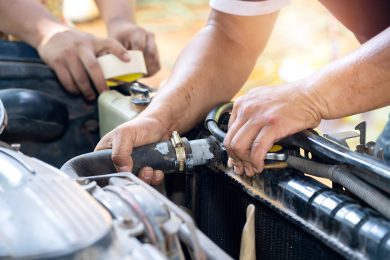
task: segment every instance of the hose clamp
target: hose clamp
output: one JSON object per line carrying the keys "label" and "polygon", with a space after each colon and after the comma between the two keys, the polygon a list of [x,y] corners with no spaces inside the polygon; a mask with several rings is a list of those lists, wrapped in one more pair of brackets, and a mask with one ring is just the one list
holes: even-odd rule
{"label": "hose clamp", "polygon": [[178,163],[179,167],[179,172],[183,172],[185,168],[186,155],[184,142],[176,130],[172,134],[172,136],[171,141],[176,153]]}

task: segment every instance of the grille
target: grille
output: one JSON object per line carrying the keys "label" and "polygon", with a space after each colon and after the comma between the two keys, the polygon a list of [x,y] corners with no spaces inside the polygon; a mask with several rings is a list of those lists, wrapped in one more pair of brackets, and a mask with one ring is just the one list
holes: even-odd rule
{"label": "grille", "polygon": [[231,180],[226,175],[214,172],[206,168],[201,168],[194,174],[195,188],[193,200],[194,214],[195,218],[200,229],[223,249],[233,257],[237,259],[239,256],[241,234],[246,218],[246,207],[250,204],[254,204],[256,208],[256,217],[255,221],[256,237],[256,254],[258,259],[343,259],[343,257],[325,245],[316,238],[308,233],[301,227],[290,221],[272,209],[266,204],[257,200],[246,193],[237,185],[233,184]]}

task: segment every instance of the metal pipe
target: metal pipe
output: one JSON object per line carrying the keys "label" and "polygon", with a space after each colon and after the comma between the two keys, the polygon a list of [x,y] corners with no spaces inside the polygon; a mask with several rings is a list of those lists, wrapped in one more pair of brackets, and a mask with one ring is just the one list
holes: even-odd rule
{"label": "metal pipe", "polygon": [[365,202],[370,206],[375,209],[387,218],[390,219],[390,200],[382,193],[370,185],[361,180],[354,175],[349,169],[344,166],[340,165],[332,165],[322,164],[308,160],[292,156],[288,156],[287,162],[290,166],[296,169],[305,173],[319,177],[326,178],[340,184],[358,197]]}

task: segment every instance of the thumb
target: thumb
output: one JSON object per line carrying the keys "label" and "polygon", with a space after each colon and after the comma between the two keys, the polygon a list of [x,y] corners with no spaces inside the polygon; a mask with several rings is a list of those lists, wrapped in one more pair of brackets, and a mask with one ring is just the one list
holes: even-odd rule
{"label": "thumb", "polygon": [[131,157],[131,155],[133,148],[133,144],[128,141],[124,139],[124,140],[121,138],[117,138],[113,140],[112,149],[112,155],[111,157],[115,167],[118,172],[130,172],[132,169],[133,165],[133,161]]}

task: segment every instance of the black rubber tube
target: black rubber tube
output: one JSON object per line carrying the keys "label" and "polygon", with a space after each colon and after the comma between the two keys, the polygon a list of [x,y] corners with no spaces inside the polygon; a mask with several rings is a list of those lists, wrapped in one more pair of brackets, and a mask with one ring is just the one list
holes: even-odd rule
{"label": "black rubber tube", "polygon": [[390,200],[382,193],[378,190],[372,186],[366,183],[357,177],[348,169],[341,165],[330,165],[322,164],[292,156],[288,156],[287,162],[290,166],[298,170],[308,174],[329,179],[335,182],[340,184],[365,202],[370,206],[375,209],[387,218],[390,219]]}
{"label": "black rubber tube", "polygon": [[[157,143],[151,144],[134,148],[131,155],[134,163],[132,173],[138,173],[140,167],[149,166],[156,170],[161,170],[165,173],[170,173],[179,172],[179,165],[176,152],[170,140]],[[189,141],[185,138],[181,138],[184,144],[186,158],[184,165],[184,171],[191,171],[194,166],[205,165],[214,165],[225,164],[227,161],[227,155],[225,151],[218,140],[212,136],[206,138]],[[102,175],[116,173],[116,170],[112,161],[112,150],[104,150],[77,156],[65,163],[60,169],[72,178]]]}
{"label": "black rubber tube", "polygon": [[226,112],[231,110],[233,106],[233,103],[226,103],[228,104],[220,105],[212,109],[208,114],[205,120],[205,126],[209,131],[218,141],[223,142],[224,139],[226,135],[226,133],[219,128],[218,125],[219,120],[222,114]]}
{"label": "black rubber tube", "polygon": [[309,151],[315,155],[329,158],[341,164],[347,164],[359,170],[353,172],[353,174],[374,186],[390,194],[390,166],[385,164],[384,162],[380,160],[367,155],[354,152],[347,148],[320,136],[308,130],[303,131],[295,134],[283,140],[286,144],[292,144],[302,148],[307,151]]}
{"label": "black rubber tube", "polygon": [[[149,166],[156,170],[161,170],[167,173],[178,172],[178,166],[176,160],[176,153],[170,141],[163,141],[165,142],[156,143],[138,147],[133,150],[132,157],[134,163],[132,173],[138,173],[140,167]],[[88,153],[75,157],[64,164],[61,168],[62,171],[73,178],[108,174],[117,172],[111,159],[112,151],[111,149]]]}

